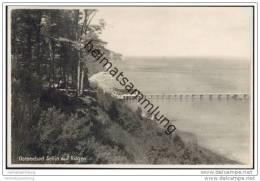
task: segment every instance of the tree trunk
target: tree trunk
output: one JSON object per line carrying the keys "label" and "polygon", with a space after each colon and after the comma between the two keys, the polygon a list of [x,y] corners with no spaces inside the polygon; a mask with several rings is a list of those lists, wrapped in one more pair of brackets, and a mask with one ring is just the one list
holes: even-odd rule
{"label": "tree trunk", "polygon": [[79,55],[79,58],[77,68],[77,96],[80,96],[80,86],[81,88],[80,83],[81,71],[81,67],[80,63],[81,65],[80,57]]}
{"label": "tree trunk", "polygon": [[[79,50],[78,55],[77,59],[78,57],[77,72],[77,78],[76,82],[77,80],[76,88],[77,96],[80,96],[80,84],[81,68],[81,60],[80,51]],[[77,29],[79,20],[79,10],[76,10],[75,13],[75,20],[76,34],[75,39],[77,42],[80,38],[79,39],[79,34]]]}
{"label": "tree trunk", "polygon": [[38,27],[37,31],[37,35],[36,39],[37,43],[36,55],[37,57],[36,61],[37,61],[36,67],[36,71],[38,72],[40,76],[42,76],[41,73],[42,73],[40,68],[41,64],[41,57],[42,59],[41,54],[41,37],[40,30]]}
{"label": "tree trunk", "polygon": [[49,75],[49,85],[50,87],[54,85],[53,83],[54,79],[53,81],[52,79],[54,75],[51,75],[55,73],[53,72],[54,66],[54,61],[52,47],[50,40],[49,41],[48,43],[49,47],[49,53],[50,61],[49,66],[50,64]]}
{"label": "tree trunk", "polygon": [[55,87],[56,80],[55,69],[55,53],[53,49],[52,50],[52,58],[53,68],[52,72],[53,76],[53,87]]}
{"label": "tree trunk", "polygon": [[85,73],[84,68],[82,68],[81,75],[81,79],[80,83],[81,87],[80,91],[80,95],[82,95],[84,90],[84,80],[83,82]]}

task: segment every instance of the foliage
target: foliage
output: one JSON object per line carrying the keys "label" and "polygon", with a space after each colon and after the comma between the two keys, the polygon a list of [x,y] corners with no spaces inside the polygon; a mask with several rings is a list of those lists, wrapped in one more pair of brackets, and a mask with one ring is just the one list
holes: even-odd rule
{"label": "foliage", "polygon": [[[46,149],[37,143],[40,136],[38,130],[38,124],[43,121],[43,117],[39,117],[46,115],[42,112],[47,107],[42,107],[42,96],[43,92],[50,88],[55,89],[79,89],[76,83],[81,82],[81,91],[88,86],[87,82],[88,78],[86,74],[82,74],[84,66],[78,63],[87,61],[87,58],[82,59],[80,54],[84,54],[84,50],[78,49],[76,45],[83,43],[88,40],[86,38],[98,40],[102,29],[104,28],[104,22],[92,25],[89,17],[93,18],[96,10],[55,10],[39,9],[35,10],[31,9],[14,9],[11,13],[11,52],[12,74],[11,78],[12,82],[12,106],[11,110],[12,120],[12,143],[13,149],[12,153],[14,159],[21,155],[40,155]],[[59,121],[66,118],[57,116]],[[72,102],[65,98],[67,103]],[[46,106],[52,108],[52,104]],[[46,121],[52,118],[46,117]],[[66,104],[66,102],[61,102],[61,104]],[[79,65],[80,71],[77,71]]]}
{"label": "foliage", "polygon": [[[154,121],[140,117],[141,111],[133,112],[122,102],[115,99],[101,90],[89,87],[88,80],[88,74],[97,71],[90,62],[94,60],[80,47],[91,39],[95,41],[95,46],[103,48],[105,53],[108,53],[110,58],[116,60],[121,59],[121,55],[110,51],[105,48],[106,43],[99,38],[105,24],[102,20],[99,24],[91,24],[97,11],[92,9],[80,10],[40,10],[20,9],[11,11],[11,33],[12,95],[11,115],[12,123],[11,131],[12,143],[12,163],[19,163],[18,156],[59,156],[57,157],[75,156],[84,158],[83,160],[71,159],[60,161],[60,163],[117,164],[135,163],[144,164],[158,164],[165,163],[174,164],[223,163],[233,163],[233,162],[210,152],[195,145],[190,146],[177,135],[171,137],[163,134]],[[83,94],[83,89],[91,93]],[[53,161],[45,161],[49,163],[58,163]],[[89,68],[94,69],[89,72]]]}

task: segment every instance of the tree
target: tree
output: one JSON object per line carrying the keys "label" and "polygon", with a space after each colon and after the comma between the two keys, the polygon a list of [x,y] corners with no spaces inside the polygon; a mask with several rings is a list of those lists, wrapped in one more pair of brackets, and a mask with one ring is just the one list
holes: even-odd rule
{"label": "tree", "polygon": [[[96,30],[97,30],[97,26],[91,25],[91,23],[96,13],[96,10],[83,10],[80,14],[78,10],[76,14],[78,16],[80,16],[82,14],[83,17],[80,26],[80,32],[77,32],[77,41],[80,45],[85,42],[91,40],[96,39],[97,41]],[[86,69],[88,69],[86,65],[86,57],[84,61],[83,57],[84,51],[83,49],[83,53],[81,49],[81,51],[79,51],[79,56],[77,71],[77,95],[82,95],[85,87],[86,85],[83,83],[86,82],[87,76],[86,72],[89,71]],[[77,22],[79,22],[79,18],[77,18]],[[101,27],[99,26],[98,26],[99,29]],[[95,26],[95,30],[94,28]]]}
{"label": "tree", "polygon": [[[44,10],[19,9],[11,11],[11,55],[12,73],[11,77],[12,83],[12,109],[12,136],[14,143],[12,144],[15,148],[12,154],[19,155],[23,153],[30,153],[29,150],[34,151],[35,154],[39,153],[36,148],[37,132],[35,128],[39,121],[39,116],[42,110],[40,106],[40,100],[43,90],[51,88],[60,90],[61,88],[77,90],[78,95],[82,94],[84,89],[88,84],[88,68],[87,61],[91,61],[91,57],[87,55],[83,48],[84,43],[90,39],[96,39],[98,47],[106,44],[98,38],[104,24],[91,24],[92,20],[95,16],[96,10]],[[30,128],[27,132],[23,130]],[[32,139],[31,135],[36,135]],[[30,149],[33,145],[35,149]]]}

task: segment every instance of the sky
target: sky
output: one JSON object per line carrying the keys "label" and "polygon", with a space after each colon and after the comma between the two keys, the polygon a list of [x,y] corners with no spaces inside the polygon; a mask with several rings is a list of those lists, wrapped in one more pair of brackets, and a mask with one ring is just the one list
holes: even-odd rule
{"label": "sky", "polygon": [[184,56],[188,57],[192,56],[215,57],[228,57],[251,58],[252,52],[252,8],[248,7],[115,7],[100,7],[96,16],[96,20],[103,18],[106,23],[106,27],[102,34],[102,39],[108,42],[108,48],[125,56]]}

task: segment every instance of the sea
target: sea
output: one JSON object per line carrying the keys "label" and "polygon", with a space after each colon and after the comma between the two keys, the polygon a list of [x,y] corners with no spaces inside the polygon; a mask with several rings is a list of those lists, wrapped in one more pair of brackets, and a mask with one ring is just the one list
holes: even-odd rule
{"label": "sea", "polygon": [[[134,85],[145,94],[156,94],[160,95],[177,94],[194,94],[221,93],[246,93],[250,95],[251,89],[251,61],[246,59],[226,58],[184,57],[127,57],[122,61],[118,61],[114,63]],[[228,100],[224,99],[220,100],[216,99],[211,100],[207,99],[197,100],[171,100],[164,99],[160,100],[152,100],[152,104],[160,106],[160,111],[174,122],[178,130],[193,133],[197,138],[198,144],[228,158],[235,160],[243,164],[249,164],[252,160],[252,141],[251,137],[252,131],[252,111],[250,100]]]}

